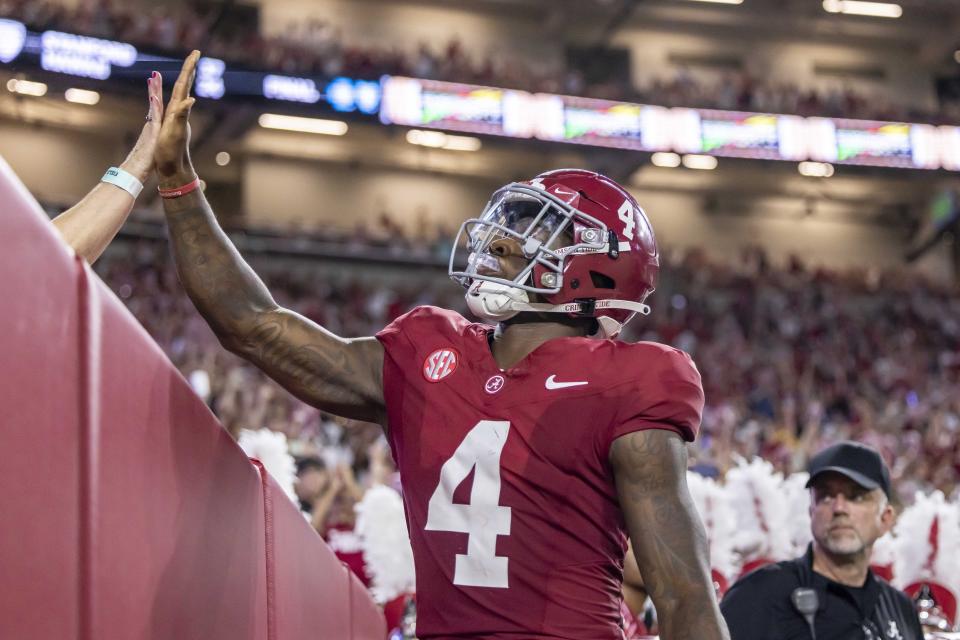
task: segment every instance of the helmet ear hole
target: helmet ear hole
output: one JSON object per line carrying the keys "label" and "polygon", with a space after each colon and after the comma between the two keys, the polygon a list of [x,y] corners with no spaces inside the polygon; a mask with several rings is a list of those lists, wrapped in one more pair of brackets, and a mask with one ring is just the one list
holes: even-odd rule
{"label": "helmet ear hole", "polygon": [[599,289],[614,289],[617,287],[614,279],[604,274],[592,270],[589,272],[594,288]]}

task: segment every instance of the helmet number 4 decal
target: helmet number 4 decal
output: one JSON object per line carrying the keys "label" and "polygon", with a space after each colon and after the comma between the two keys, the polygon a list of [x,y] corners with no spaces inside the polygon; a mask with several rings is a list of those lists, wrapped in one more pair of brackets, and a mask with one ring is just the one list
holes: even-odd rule
{"label": "helmet number 4 decal", "polygon": [[628,240],[633,240],[636,223],[636,213],[633,206],[629,200],[625,200],[618,211],[618,217],[625,225],[623,233]]}

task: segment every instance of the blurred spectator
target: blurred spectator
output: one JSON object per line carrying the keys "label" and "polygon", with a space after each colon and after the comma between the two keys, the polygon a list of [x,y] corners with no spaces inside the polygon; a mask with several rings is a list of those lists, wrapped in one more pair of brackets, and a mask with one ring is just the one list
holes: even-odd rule
{"label": "blurred spectator", "polygon": [[342,464],[330,471],[327,485],[312,504],[311,524],[323,537],[340,560],[346,564],[365,585],[369,586],[370,581],[365,570],[361,540],[354,530],[356,522],[355,506],[363,497],[364,491],[356,481],[352,468],[349,464]]}
{"label": "blurred spectator", "polygon": [[314,508],[314,504],[324,492],[330,480],[329,474],[323,461],[315,457],[303,458],[297,462],[297,478],[295,490],[300,503],[301,511],[312,515]]}
{"label": "blurred spectator", "polygon": [[802,469],[810,452],[847,438],[869,443],[883,452],[904,495],[912,495],[915,489],[938,488],[952,494],[960,467],[957,433],[960,428],[960,302],[956,289],[942,289],[913,274],[854,271],[843,274],[806,269],[795,259],[786,269],[774,269],[759,250],[749,250],[732,264],[709,263],[696,251],[669,264],[656,296],[653,317],[632,327],[634,337],[668,342],[691,353],[703,374],[707,400],[701,439],[693,454],[695,464],[722,476],[735,456],[763,456],[785,472]]}

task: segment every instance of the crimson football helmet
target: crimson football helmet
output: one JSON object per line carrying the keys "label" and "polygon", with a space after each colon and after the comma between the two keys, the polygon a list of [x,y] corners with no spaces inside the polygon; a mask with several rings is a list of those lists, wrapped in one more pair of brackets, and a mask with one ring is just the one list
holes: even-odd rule
{"label": "crimson football helmet", "polygon": [[[498,322],[525,311],[597,318],[600,337],[613,337],[636,313],[649,314],[645,299],[655,288],[659,265],[658,249],[649,219],[633,197],[614,181],[598,173],[574,169],[561,169],[541,174],[530,181],[510,183],[495,192],[480,217],[463,222],[450,255],[449,275],[467,288],[466,300],[472,312],[486,320]],[[497,273],[499,263],[490,250],[492,244],[507,237],[516,241],[528,263],[512,280]],[[543,301],[531,302],[529,294],[538,294]],[[461,247],[469,254],[464,261]]]}

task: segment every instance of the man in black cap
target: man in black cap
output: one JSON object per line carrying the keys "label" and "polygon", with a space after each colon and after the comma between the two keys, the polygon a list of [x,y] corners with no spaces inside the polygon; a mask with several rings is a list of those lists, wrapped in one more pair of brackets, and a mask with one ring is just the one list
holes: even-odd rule
{"label": "man in black cap", "polygon": [[873,543],[892,527],[896,515],[890,503],[891,491],[889,471],[877,451],[859,443],[847,441],[829,447],[812,458],[809,465],[810,510],[813,541],[804,556],[758,569],[735,583],[723,598],[721,608],[733,640],[924,640],[917,614],[909,598],[872,573],[869,566]]}

